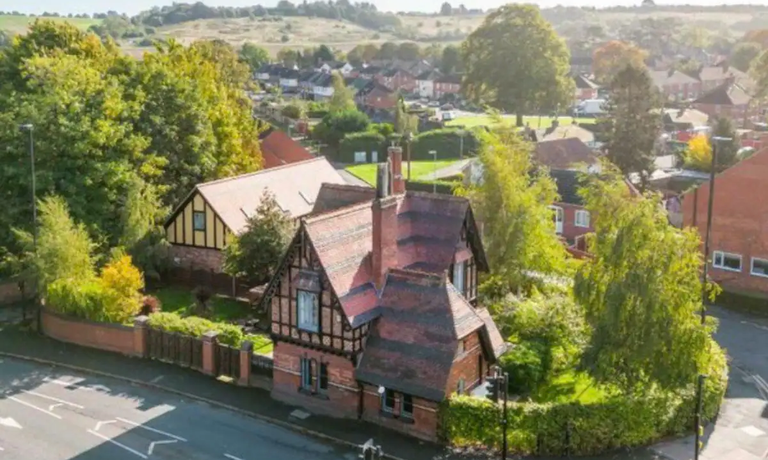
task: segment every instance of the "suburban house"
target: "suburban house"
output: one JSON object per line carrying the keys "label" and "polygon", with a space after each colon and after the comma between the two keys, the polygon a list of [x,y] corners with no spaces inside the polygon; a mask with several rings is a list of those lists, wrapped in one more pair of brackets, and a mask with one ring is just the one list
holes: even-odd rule
{"label": "suburban house", "polygon": [[271,333],[275,345],[272,397],[319,413],[366,420],[431,441],[437,439],[439,403],[452,394],[483,390],[488,370],[507,348],[487,309],[477,306],[477,272],[488,270],[486,258],[468,199],[447,195],[405,191],[405,183],[401,173],[402,150],[391,148],[388,163],[379,165],[375,196],[357,186],[324,185],[315,204],[316,213],[300,220],[299,228],[261,302],[271,308]]}
{"label": "suburban house", "polygon": [[234,235],[245,229],[248,217],[252,216],[259,205],[266,191],[272,193],[283,211],[292,218],[299,218],[311,212],[315,204],[315,200],[323,183],[344,184],[344,180],[323,156],[299,162],[290,163],[248,174],[198,184],[174,210],[167,219],[164,226],[172,258],[176,266],[190,271],[202,271],[221,274],[222,250]]}
{"label": "suburban house", "polygon": [[550,175],[556,183],[559,199],[550,206],[552,210],[556,233],[564,239],[569,247],[580,245],[579,238],[586,234],[594,231],[590,214],[584,207],[584,202],[578,193],[580,186],[579,175],[583,172],[574,170],[562,169],[551,169]]}
{"label": "suburban house", "polygon": [[390,109],[394,107],[396,102],[395,92],[383,85],[382,85],[375,81],[371,81],[359,90],[355,96],[355,99],[358,104],[373,109]]}
{"label": "suburban house", "polygon": [[[709,276],[727,292],[768,295],[768,200],[762,199],[768,192],[768,149],[764,149],[717,175],[714,196],[710,247],[712,252],[706,256],[710,264]],[[706,235],[709,189],[708,181],[682,195],[683,226],[694,227],[699,231],[703,242]]]}
{"label": "suburban house", "polygon": [[654,83],[665,97],[670,100],[681,101],[695,98],[701,93],[701,82],[698,80],[678,70],[671,69],[669,70],[653,70],[649,72]]}
{"label": "suburban house", "polygon": [[417,76],[417,92],[420,97],[425,98],[433,98],[435,93],[435,80],[443,75],[437,70],[434,69],[423,72]]}
{"label": "suburban house", "polygon": [[383,67],[372,65],[364,65],[359,67],[352,72],[350,76],[354,76],[367,79],[369,80],[374,78],[377,75],[385,70]]}
{"label": "suburban house", "polygon": [[461,90],[461,83],[462,79],[461,75],[457,75],[444,75],[434,80],[434,97],[439,99],[440,98],[447,94],[458,94]]}
{"label": "suburban house", "polygon": [[696,109],[707,114],[711,117],[723,117],[730,118],[738,126],[747,127],[749,119],[758,114],[760,109],[759,104],[751,104],[752,98],[746,89],[739,84],[732,81],[728,81],[708,91],[692,102],[692,106]]}
{"label": "suburban house", "polygon": [[325,62],[317,69],[325,73],[330,73],[334,71],[340,72],[343,76],[347,76],[354,70],[354,66],[353,66],[348,62]]}
{"label": "suburban house", "polygon": [[709,66],[705,66],[700,69],[698,73],[698,78],[701,83],[701,91],[705,92],[728,82],[734,82],[747,87],[752,84],[751,78],[745,73],[727,64],[727,62],[724,62],[719,65]]}
{"label": "suburban house", "polygon": [[[571,138],[575,138],[579,140],[591,149],[595,149],[599,148],[600,143],[596,141],[595,134],[591,131],[583,127],[576,124],[559,124],[556,119],[550,128],[544,129],[539,129],[535,130],[536,142],[543,142]],[[575,144],[568,144],[573,148],[581,148],[575,147]],[[574,141],[566,141],[571,143]]]}
{"label": "suburban house", "polygon": [[374,76],[375,80],[379,83],[393,91],[402,90],[408,92],[412,92],[416,87],[416,78],[408,71],[398,68],[389,68]]}
{"label": "suburban house", "polygon": [[590,53],[581,52],[577,50],[571,50],[570,67],[570,72],[573,74],[588,74],[592,73],[593,57]]}
{"label": "suburban house", "polygon": [[264,169],[269,169],[284,165],[314,159],[313,155],[298,142],[283,131],[270,126],[259,134]]}
{"label": "suburban house", "polygon": [[584,75],[579,74],[573,77],[575,84],[575,102],[577,102],[594,99],[598,98],[599,85]]}
{"label": "suburban house", "polygon": [[709,115],[699,110],[688,108],[678,109],[674,108],[664,109],[662,118],[665,131],[669,132],[682,131],[690,131],[696,128],[706,127],[708,125]]}
{"label": "suburban house", "polygon": [[599,171],[600,161],[597,153],[578,138],[574,137],[566,137],[537,142],[535,146],[534,157],[536,163],[547,167],[551,170],[559,169],[562,170],[584,170],[584,166],[588,172],[595,172]]}

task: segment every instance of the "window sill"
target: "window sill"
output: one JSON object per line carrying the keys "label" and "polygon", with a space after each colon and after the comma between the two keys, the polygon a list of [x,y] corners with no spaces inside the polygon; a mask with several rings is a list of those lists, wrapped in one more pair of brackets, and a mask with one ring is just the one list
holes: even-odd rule
{"label": "window sill", "polygon": [[329,400],[329,397],[324,393],[319,393],[312,391],[314,390],[304,388],[299,386],[298,391],[298,392],[307,396],[309,396],[324,400]]}
{"label": "window sill", "polygon": [[753,276],[757,277],[768,278],[768,274],[764,274],[752,272],[751,271],[750,275]]}
{"label": "window sill", "polygon": [[590,228],[590,226],[588,225],[584,225],[574,224],[575,227],[580,228]]}
{"label": "window sill", "polygon": [[300,331],[310,333],[319,333],[319,327],[314,329],[305,327],[303,327],[300,325],[298,325],[297,328]]}
{"label": "window sill", "polygon": [[736,272],[740,273],[743,271],[740,269],[734,269],[726,267],[713,265],[713,268],[719,269],[720,270],[732,272]]}

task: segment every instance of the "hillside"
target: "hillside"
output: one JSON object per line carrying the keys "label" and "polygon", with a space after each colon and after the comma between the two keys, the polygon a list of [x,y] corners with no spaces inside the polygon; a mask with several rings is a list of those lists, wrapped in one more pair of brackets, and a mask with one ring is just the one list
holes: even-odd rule
{"label": "hillside", "polygon": [[0,15],[0,30],[8,32],[12,34],[21,34],[26,33],[28,26],[37,19],[47,19],[55,21],[66,21],[71,23],[82,29],[86,29],[92,25],[101,23],[101,19],[68,18],[60,17],[34,17],[5,15]]}

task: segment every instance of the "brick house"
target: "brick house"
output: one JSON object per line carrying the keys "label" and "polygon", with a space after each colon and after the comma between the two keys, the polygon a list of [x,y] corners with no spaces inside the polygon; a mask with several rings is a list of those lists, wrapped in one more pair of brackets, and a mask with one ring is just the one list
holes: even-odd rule
{"label": "brick house", "polygon": [[669,70],[654,70],[650,71],[650,75],[654,83],[667,100],[683,101],[695,98],[699,96],[701,92],[701,82],[698,80],[678,70],[671,69]]}
{"label": "brick house", "polygon": [[710,116],[710,118],[721,117],[730,118],[736,126],[746,127],[750,119],[759,113],[761,108],[759,104],[752,104],[752,98],[748,93],[746,89],[739,84],[731,81],[727,81],[719,86],[712,89],[693,101],[692,107]]}
{"label": "brick house", "polygon": [[447,94],[459,94],[461,91],[461,83],[462,77],[459,75],[444,75],[434,80],[434,97],[439,99],[440,98]]}
{"label": "brick house", "polygon": [[261,202],[264,192],[268,190],[274,195],[281,209],[293,218],[298,218],[311,212],[322,183],[344,184],[344,180],[323,156],[304,161],[286,164],[244,175],[198,184],[174,210],[164,224],[167,240],[171,245],[170,252],[175,266],[193,271],[200,270],[213,273],[220,273],[223,259],[222,249],[228,244],[232,237],[244,230],[248,216],[252,215]]}
{"label": "brick house", "polygon": [[583,75],[576,75],[573,77],[575,85],[575,102],[578,102],[598,98],[599,85],[590,79]]}
{"label": "brick house", "polygon": [[[762,199],[768,192],[768,149],[764,149],[717,175],[714,195],[712,224],[710,245],[712,253],[708,255],[711,279],[718,283],[724,290],[732,292],[768,294],[768,201]],[[694,227],[699,231],[703,242],[706,235],[706,228],[709,192],[709,181],[682,195],[683,226]]]}
{"label": "brick house", "polygon": [[389,68],[376,75],[374,78],[377,82],[393,91],[399,91],[412,92],[416,89],[417,83],[415,76],[406,70],[398,68]]}
{"label": "brick house", "polygon": [[295,163],[313,159],[314,157],[311,153],[298,142],[293,139],[283,131],[270,127],[259,134],[264,169],[268,169],[287,164]]}
{"label": "brick house", "polygon": [[439,403],[454,392],[467,393],[482,386],[489,368],[505,350],[505,344],[487,310],[477,306],[477,270],[487,270],[487,263],[469,202],[464,198],[430,193],[406,192],[401,170],[401,149],[395,148],[389,150],[389,162],[379,165],[377,187],[373,198],[358,186],[324,185],[312,216],[302,220],[294,238],[261,302],[271,308],[271,329],[274,342],[273,398],[330,415],[368,420],[423,439],[436,440]]}
{"label": "brick house", "polygon": [[578,192],[580,185],[579,177],[580,171],[570,170],[558,170],[554,169],[549,171],[556,184],[559,197],[550,207],[553,211],[553,217],[556,233],[564,239],[569,246],[577,244],[579,238],[588,233],[594,232],[590,213],[584,207],[584,203]]}
{"label": "brick house", "polygon": [[435,91],[435,80],[439,78],[442,74],[436,69],[432,69],[421,73],[417,77],[417,92],[420,97],[430,99],[434,97]]}
{"label": "brick house", "polygon": [[396,103],[396,97],[395,92],[375,81],[371,81],[358,91],[355,97],[356,101],[358,104],[368,108],[389,110],[394,107]]}
{"label": "brick house", "polygon": [[705,66],[700,69],[698,73],[698,78],[701,83],[701,91],[706,92],[715,88],[728,82],[734,82],[744,86],[750,86],[752,83],[751,78],[745,73],[727,64],[727,61],[720,64],[712,66]]}

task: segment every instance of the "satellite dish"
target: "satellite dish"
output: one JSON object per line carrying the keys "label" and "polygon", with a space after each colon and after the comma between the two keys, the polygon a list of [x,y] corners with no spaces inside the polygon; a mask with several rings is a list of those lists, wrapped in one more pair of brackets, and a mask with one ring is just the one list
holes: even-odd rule
{"label": "satellite dish", "polygon": [[385,387],[381,386],[379,386],[378,388],[378,392],[381,396],[382,395],[385,393]]}

